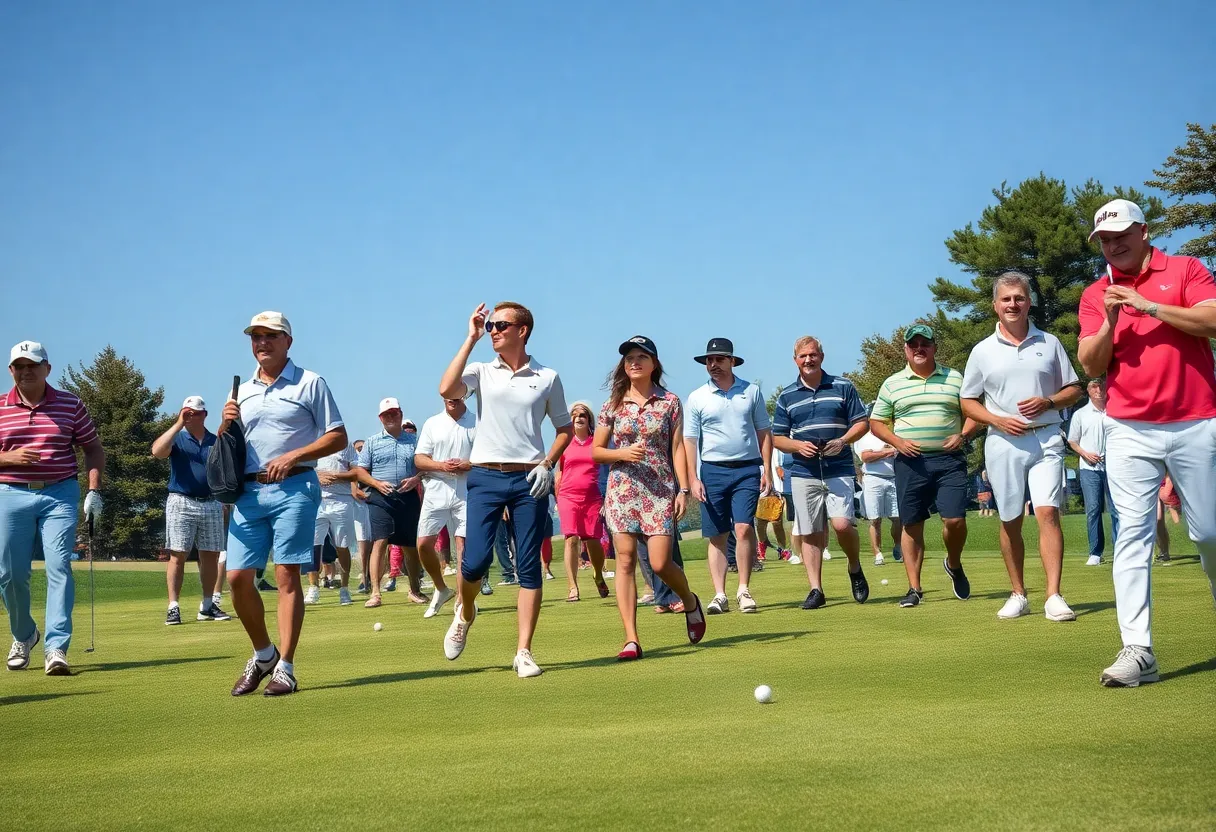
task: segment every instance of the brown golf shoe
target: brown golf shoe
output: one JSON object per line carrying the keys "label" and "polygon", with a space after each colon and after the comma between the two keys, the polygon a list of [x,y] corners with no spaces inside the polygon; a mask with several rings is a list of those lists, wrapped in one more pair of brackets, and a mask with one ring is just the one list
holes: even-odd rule
{"label": "brown golf shoe", "polygon": [[235,684],[231,692],[231,696],[240,696],[255,692],[266,677],[270,676],[280,659],[279,651],[275,648],[273,657],[265,662],[259,662],[255,657],[251,657],[247,663],[244,672]]}
{"label": "brown golf shoe", "polygon": [[295,677],[284,669],[280,667],[276,667],[270,681],[263,692],[265,696],[281,696],[294,693],[297,689],[297,683]]}

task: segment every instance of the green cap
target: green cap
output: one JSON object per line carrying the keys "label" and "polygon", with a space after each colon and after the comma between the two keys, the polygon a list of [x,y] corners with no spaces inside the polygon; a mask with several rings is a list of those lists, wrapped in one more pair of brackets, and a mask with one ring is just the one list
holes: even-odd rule
{"label": "green cap", "polygon": [[933,328],[925,324],[915,324],[904,330],[904,342],[906,343],[913,339],[915,336],[919,335],[930,341],[935,341]]}

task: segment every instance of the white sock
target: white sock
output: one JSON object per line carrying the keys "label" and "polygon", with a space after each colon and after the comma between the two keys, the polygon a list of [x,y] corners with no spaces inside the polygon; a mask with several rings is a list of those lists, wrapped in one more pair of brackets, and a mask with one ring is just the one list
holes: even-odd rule
{"label": "white sock", "polygon": [[277,666],[277,669],[281,669],[288,674],[294,676],[294,663],[280,659]]}
{"label": "white sock", "polygon": [[179,609],[179,603],[176,601],[170,601],[168,607],[169,610]]}
{"label": "white sock", "polygon": [[748,585],[744,584],[740,584],[738,588],[738,594],[742,594],[743,592],[748,591]]}
{"label": "white sock", "polygon": [[273,643],[265,648],[255,650],[255,656],[258,661],[264,663],[274,657],[275,651]]}

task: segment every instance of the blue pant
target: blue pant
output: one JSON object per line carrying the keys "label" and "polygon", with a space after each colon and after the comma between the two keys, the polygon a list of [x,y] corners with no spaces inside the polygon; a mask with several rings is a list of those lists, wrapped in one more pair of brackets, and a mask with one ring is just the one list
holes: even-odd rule
{"label": "blue pant", "polygon": [[74,584],[71,562],[78,516],[79,484],[74,478],[37,491],[0,484],[0,587],[8,613],[12,637],[17,640],[29,640],[37,626],[31,614],[30,584],[35,534],[41,537],[47,583],[45,649],[69,650],[72,630],[71,616],[74,603]]}
{"label": "blue pant", "polygon": [[700,477],[705,490],[706,500],[701,507],[702,532],[704,537],[712,537],[733,531],[735,524],[753,525],[760,492],[760,460],[754,464],[736,467],[725,464],[701,461]]}
{"label": "blue pant", "polygon": [[511,581],[515,579],[515,565],[511,557],[510,551],[511,531],[508,523],[500,523],[495,535],[495,550],[501,573],[502,580]]}
{"label": "blue pant", "polygon": [[530,495],[530,486],[525,472],[503,472],[473,466],[468,476],[466,514],[467,531],[465,549],[461,567],[462,577],[467,581],[480,582],[489,571],[494,555],[494,543],[502,521],[503,508],[509,509],[511,532],[516,543],[516,575],[522,588],[536,590],[542,587],[542,573],[540,551],[548,505],[547,496],[538,499]]}
{"label": "blue pant", "polygon": [[226,561],[228,570],[265,569],[271,551],[277,565],[301,565],[306,572],[312,561],[316,518],[321,499],[321,488],[316,474],[310,471],[273,484],[246,483],[245,490],[234,505],[229,526]]}
{"label": "blue pant", "polygon": [[1112,527],[1112,548],[1119,531],[1119,516],[1111,498],[1106,471],[1080,470],[1078,472],[1085,505],[1090,556],[1103,556],[1105,547],[1105,537],[1102,516],[1104,506],[1110,514]]}
{"label": "blue pant", "polygon": [[[646,538],[640,536],[637,540],[637,553],[639,562],[645,576],[652,588],[655,596],[655,604],[661,606],[669,606],[681,600],[677,594],[654,572],[650,564],[648,549]],[[680,536],[677,530],[673,540],[672,561],[683,570],[683,564],[679,546]]]}

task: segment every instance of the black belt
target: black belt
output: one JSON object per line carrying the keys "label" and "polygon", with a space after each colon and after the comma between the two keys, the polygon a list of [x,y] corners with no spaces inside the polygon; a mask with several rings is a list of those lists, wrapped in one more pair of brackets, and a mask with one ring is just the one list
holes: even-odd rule
{"label": "black belt", "polygon": [[752,467],[760,467],[764,463],[758,458],[753,460],[735,461],[712,461],[702,460],[703,465],[711,465],[734,469],[738,469]]}
{"label": "black belt", "polygon": [[[244,478],[245,482],[256,482],[262,484],[272,484],[268,478],[266,472],[258,472],[256,473],[246,474]],[[284,480],[315,469],[308,466],[297,466],[290,469],[284,477]]]}
{"label": "black belt", "polygon": [[188,499],[194,501],[202,503],[210,502],[214,500],[210,495],[203,497],[187,494],[180,492],[170,492],[170,494]]}

